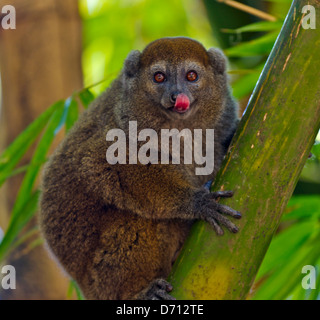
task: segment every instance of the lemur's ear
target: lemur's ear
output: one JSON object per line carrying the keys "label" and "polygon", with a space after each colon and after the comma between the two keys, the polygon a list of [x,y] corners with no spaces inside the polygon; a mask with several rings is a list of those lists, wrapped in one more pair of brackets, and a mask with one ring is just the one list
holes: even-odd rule
{"label": "lemur's ear", "polygon": [[226,69],[227,62],[226,58],[224,54],[220,49],[214,48],[210,48],[208,51],[208,53],[212,67],[216,70],[218,74],[222,74],[225,73]]}
{"label": "lemur's ear", "polygon": [[140,58],[141,54],[140,51],[136,50],[132,50],[128,55],[124,63],[124,67],[125,75],[130,78],[134,77],[137,72],[138,72],[139,68]]}

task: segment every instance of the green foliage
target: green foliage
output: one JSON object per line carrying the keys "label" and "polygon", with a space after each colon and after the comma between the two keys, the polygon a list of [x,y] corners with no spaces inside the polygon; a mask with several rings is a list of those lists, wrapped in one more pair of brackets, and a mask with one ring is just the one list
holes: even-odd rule
{"label": "green foliage", "polygon": [[[249,74],[245,74],[239,73],[239,78],[234,81],[232,86],[234,95],[236,98],[241,99],[245,97],[252,92],[262,70],[268,56],[281,29],[283,23],[283,19],[275,22],[268,21],[258,22],[233,30],[223,30],[224,32],[233,33],[240,35],[246,32],[259,32],[263,31],[268,32],[253,40],[245,42],[242,42],[226,50],[225,52],[228,57],[259,57],[258,64],[254,65],[247,71],[253,71]],[[232,73],[236,74],[237,70]]]}
{"label": "green foliage", "polygon": [[65,121],[66,131],[68,132],[72,127],[77,120],[79,115],[79,111],[78,104],[76,100],[69,97],[65,102],[65,106],[67,110],[67,113]]}
{"label": "green foliage", "polygon": [[216,44],[211,36],[210,26],[205,16],[205,10],[201,1],[187,0],[156,1],[150,0],[93,1],[88,0],[80,0],[80,11],[83,21],[83,60],[84,82],[85,86],[89,86],[102,80],[105,80],[102,84],[94,88],[94,92],[98,93],[105,89],[116,76],[121,69],[124,60],[129,52],[136,49],[141,50],[150,42],[160,37],[173,36],[189,36],[197,39],[207,46],[213,46]]}
{"label": "green foliage", "polygon": [[283,20],[281,19],[282,20],[272,21],[261,21],[247,25],[241,27],[236,29],[222,29],[222,32],[229,33],[234,33],[239,34],[237,33],[252,32],[272,31],[276,31],[278,32],[281,28],[283,24]]}
{"label": "green foliage", "polygon": [[12,173],[13,169],[35,140],[46,125],[50,118],[54,112],[57,104],[61,103],[59,101],[47,110],[37,119],[21,134],[15,140],[2,154],[0,157],[0,187],[4,182]]}
{"label": "green foliage", "polygon": [[277,234],[272,241],[269,249],[260,268],[256,281],[256,290],[253,295],[253,299],[308,299],[312,300],[318,298],[319,290],[319,282],[315,290],[304,290],[301,284],[302,278],[306,275],[301,273],[303,266],[308,265],[314,266],[317,271],[317,279],[319,280],[320,260],[320,248],[319,244],[320,232],[320,196],[293,196],[288,205],[287,212],[283,217],[281,226]]}
{"label": "green foliage", "polygon": [[79,97],[82,103],[85,108],[88,108],[89,104],[94,100],[94,96],[89,89],[84,89],[79,93]]}
{"label": "green foliage", "polygon": [[85,299],[78,285],[75,280],[70,280],[69,286],[67,294],[67,297],[68,299],[72,299],[74,293],[74,291],[78,300],[85,300]]}
{"label": "green foliage", "polygon": [[[34,215],[37,210],[40,191],[35,186],[40,170],[47,159],[47,155],[50,148],[55,137],[64,125],[69,130],[78,118],[78,104],[77,99],[81,100],[85,108],[95,98],[89,89],[85,88],[78,93],[76,93],[64,101],[62,100],[55,103],[44,112],[35,120],[15,139],[11,145],[6,148],[0,157],[0,185],[4,183],[8,178],[18,173],[25,172],[24,178],[21,185],[13,208],[11,214],[9,225],[3,238],[0,243],[0,263],[4,259],[17,244],[22,241],[18,237],[22,230]],[[30,148],[37,139],[37,145],[30,162],[27,166],[15,168],[23,156]],[[28,233],[22,238],[25,240],[34,233]],[[31,245],[35,244],[34,241]]]}
{"label": "green foliage", "polygon": [[261,55],[268,55],[270,52],[272,48],[279,33],[278,31],[275,31],[262,36],[257,39],[247,42],[241,43],[231,48],[226,50],[225,53],[230,57],[247,57]]}
{"label": "green foliage", "polygon": [[[313,156],[308,160],[300,177],[300,181],[312,183],[315,195],[294,195],[288,205],[288,213],[284,215],[278,231],[271,243],[270,247],[260,268],[254,287],[253,299],[319,299],[320,267],[320,250],[317,242],[320,236],[319,222],[320,218],[320,145],[317,141],[312,149]],[[232,74],[238,74],[238,78],[232,84],[234,95],[239,99],[245,97],[251,93],[259,77],[268,55],[282,26],[285,16],[276,14],[279,18],[276,22],[263,21],[244,26],[234,30],[221,30],[224,32],[238,34],[245,32],[265,32],[262,36],[254,40],[240,43],[224,51],[230,57],[247,57],[260,56],[261,60],[258,64],[247,70],[239,69],[232,72]],[[309,291],[302,288],[301,281],[304,276],[301,272],[303,265],[312,265],[316,267],[317,273],[317,289]],[[285,3],[292,4],[290,0],[272,0],[276,8]]]}

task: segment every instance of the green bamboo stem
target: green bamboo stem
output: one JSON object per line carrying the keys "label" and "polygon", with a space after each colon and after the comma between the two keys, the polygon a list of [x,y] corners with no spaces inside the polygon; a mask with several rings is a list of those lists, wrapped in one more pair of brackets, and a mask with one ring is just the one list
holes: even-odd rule
{"label": "green bamboo stem", "polygon": [[293,191],[314,141],[320,126],[320,26],[316,29],[303,29],[302,21],[306,15],[301,12],[304,5],[312,5],[315,9],[318,21],[320,21],[320,0],[294,0],[284,25],[261,75],[225,160],[213,186],[213,190],[234,190],[235,196],[222,202],[243,213],[243,218],[237,222],[240,230],[237,235],[227,232],[221,237],[216,236],[210,225],[200,221],[195,224],[169,278],[174,288],[172,295],[178,299],[245,299],[250,289],[273,235],[279,224],[282,213]]}

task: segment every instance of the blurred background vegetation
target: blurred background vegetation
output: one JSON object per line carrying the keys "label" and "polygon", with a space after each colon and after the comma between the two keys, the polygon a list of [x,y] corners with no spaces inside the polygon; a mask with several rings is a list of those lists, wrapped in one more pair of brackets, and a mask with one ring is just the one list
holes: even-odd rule
{"label": "blurred background vegetation", "polygon": [[[39,178],[43,164],[59,142],[77,119],[80,112],[100,93],[105,89],[121,70],[123,62],[130,50],[137,49],[142,50],[150,41],[167,36],[186,36],[199,40],[208,48],[213,46],[222,48],[229,58],[229,73],[234,95],[239,101],[241,115],[280,30],[291,3],[291,0],[247,0],[237,1],[237,8],[231,5],[236,1],[194,0],[73,0],[68,2],[60,0],[32,0],[33,5],[25,0],[11,0],[17,11],[17,30],[0,30],[0,67],[2,87],[1,95],[2,101],[0,136],[1,155],[0,160],[0,265],[12,263],[17,269],[17,290],[0,290],[0,299],[73,299],[82,297],[76,285],[62,274],[43,249],[43,243],[35,218],[39,193]],[[320,279],[319,271],[320,265],[319,226],[320,212],[320,137],[319,135],[303,171],[294,193],[268,251],[248,299],[319,299]],[[301,272],[304,265],[315,265],[317,285],[315,290],[302,288],[301,281],[304,276]],[[8,4],[0,0],[0,6]]]}

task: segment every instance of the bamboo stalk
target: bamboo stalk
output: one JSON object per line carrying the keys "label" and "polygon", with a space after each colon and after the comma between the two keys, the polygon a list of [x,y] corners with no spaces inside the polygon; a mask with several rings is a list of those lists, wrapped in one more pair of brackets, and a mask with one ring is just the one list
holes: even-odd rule
{"label": "bamboo stalk", "polygon": [[304,18],[302,7],[309,4],[315,7],[318,20],[320,19],[320,0],[294,0],[284,25],[257,84],[225,160],[213,186],[213,190],[234,190],[235,194],[233,198],[223,200],[224,203],[241,212],[244,217],[237,223],[241,231],[236,235],[226,232],[224,236],[218,238],[208,224],[200,221],[195,224],[169,278],[174,288],[172,295],[179,299],[245,299],[248,293],[274,233],[278,226],[284,209],[293,191],[319,129],[320,123],[320,29],[304,29],[301,24]]}

